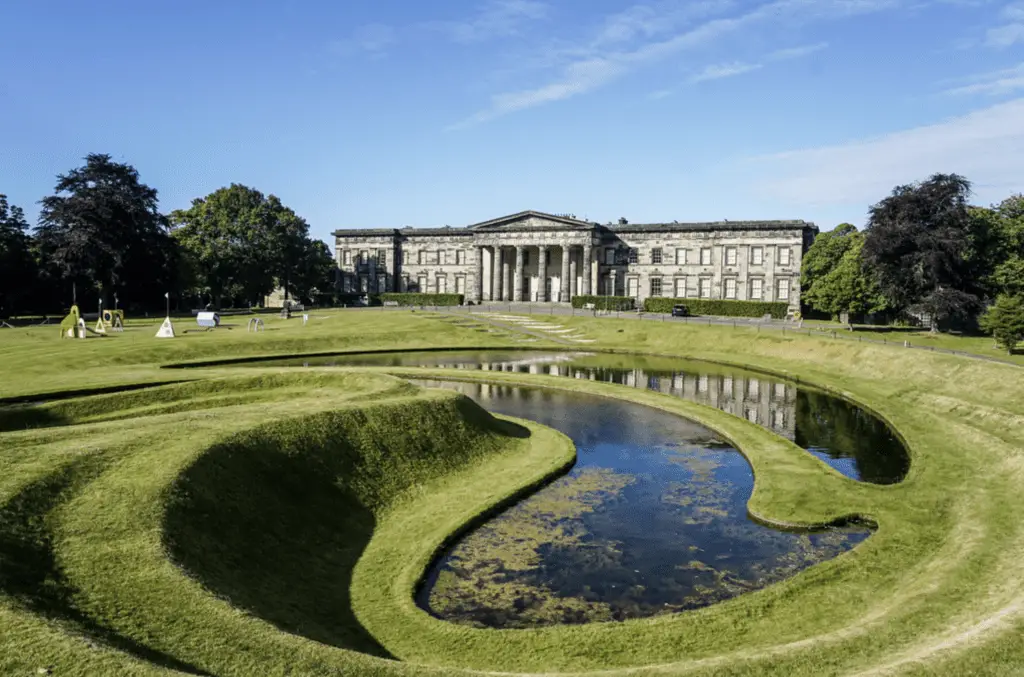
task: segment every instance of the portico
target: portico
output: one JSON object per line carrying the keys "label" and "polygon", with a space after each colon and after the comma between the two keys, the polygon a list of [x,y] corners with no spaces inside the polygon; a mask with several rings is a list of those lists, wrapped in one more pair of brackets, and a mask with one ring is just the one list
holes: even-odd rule
{"label": "portico", "polygon": [[585,243],[539,244],[506,244],[499,241],[492,244],[476,244],[476,277],[478,281],[477,300],[497,302],[569,302],[574,295],[589,294],[594,268],[593,247]]}

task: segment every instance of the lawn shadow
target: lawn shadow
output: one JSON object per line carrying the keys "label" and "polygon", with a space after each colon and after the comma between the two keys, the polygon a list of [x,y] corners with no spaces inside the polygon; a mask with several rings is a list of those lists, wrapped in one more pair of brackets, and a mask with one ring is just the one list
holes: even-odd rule
{"label": "lawn shadow", "polygon": [[76,590],[58,566],[50,534],[46,525],[46,516],[60,505],[78,484],[96,474],[96,465],[79,462],[55,474],[31,484],[0,508],[0,593],[9,597],[25,610],[55,621],[67,630],[154,664],[189,674],[209,675],[197,667],[137,641],[99,622],[79,608],[75,601]]}
{"label": "lawn shadow", "polygon": [[177,481],[166,511],[164,541],[172,558],[213,593],[286,631],[326,644],[381,657],[392,658],[361,625],[352,611],[350,588],[354,567],[372,536],[376,517],[336,481],[346,471],[337,464],[345,455],[308,450],[287,454],[272,439],[260,438],[218,445],[199,458]]}

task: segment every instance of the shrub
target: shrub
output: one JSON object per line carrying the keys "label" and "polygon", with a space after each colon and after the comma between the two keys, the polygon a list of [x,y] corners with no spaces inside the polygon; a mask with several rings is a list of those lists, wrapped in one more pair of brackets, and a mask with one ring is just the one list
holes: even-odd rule
{"label": "shrub", "polygon": [[464,294],[414,293],[407,292],[405,293],[386,293],[380,294],[380,301],[383,303],[396,303],[402,306],[451,306],[462,305],[464,301]]}
{"label": "shrub", "polygon": [[682,304],[687,306],[691,315],[704,315],[746,317],[761,317],[769,313],[774,319],[782,319],[786,317],[789,307],[788,302],[773,302],[686,298],[680,299],[672,298],[657,297],[645,299],[643,311],[655,313],[670,313],[673,305]]}
{"label": "shrub", "polygon": [[571,301],[573,308],[582,308],[587,304],[594,304],[594,309],[605,310],[631,310],[635,308],[635,299],[632,297],[608,296],[582,295],[578,295],[573,297]]}
{"label": "shrub", "polygon": [[996,341],[1006,349],[1011,356],[1018,344],[1024,341],[1024,296],[1018,296],[1000,295],[994,304],[987,309],[980,319],[981,327],[992,334]]}

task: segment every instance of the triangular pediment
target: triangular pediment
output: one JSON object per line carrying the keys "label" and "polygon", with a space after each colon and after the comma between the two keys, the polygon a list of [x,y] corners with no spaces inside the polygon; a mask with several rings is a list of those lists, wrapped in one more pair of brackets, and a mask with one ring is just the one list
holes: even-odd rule
{"label": "triangular pediment", "polygon": [[468,226],[469,230],[478,231],[514,231],[535,229],[540,230],[558,229],[563,230],[584,230],[592,228],[593,224],[571,217],[554,215],[535,211],[526,211],[509,215]]}

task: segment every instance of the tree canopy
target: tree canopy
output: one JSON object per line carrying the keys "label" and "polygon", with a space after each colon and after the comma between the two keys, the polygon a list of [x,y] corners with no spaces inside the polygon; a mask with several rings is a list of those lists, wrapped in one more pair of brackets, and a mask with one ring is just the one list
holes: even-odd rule
{"label": "tree canopy", "polygon": [[37,265],[31,250],[31,239],[28,233],[29,228],[22,209],[16,206],[9,206],[6,195],[0,194],[0,317],[8,317],[14,312],[31,291],[38,275]]}
{"label": "tree canopy", "polygon": [[934,330],[940,321],[966,319],[980,307],[980,281],[972,274],[977,265],[972,258],[975,235],[967,206],[971,183],[963,177],[955,174],[935,174],[924,182],[896,187],[889,196],[871,208],[863,249],[864,258],[878,281],[879,289],[889,305],[897,309],[907,309],[928,314]]}
{"label": "tree canopy", "polygon": [[116,291],[122,299],[145,303],[151,295],[161,294],[173,275],[175,251],[169,238],[166,219],[158,210],[158,191],[140,182],[138,173],[133,166],[114,162],[108,154],[90,154],[85,158],[86,164],[58,177],[54,195],[42,199],[37,235],[41,252],[47,263],[53,266],[65,281],[77,282],[84,287],[95,286],[101,297]]}
{"label": "tree canopy", "polygon": [[872,273],[865,268],[862,255],[864,236],[851,224],[843,223],[833,230],[819,235],[803,258],[801,276],[804,303],[818,310],[833,315],[844,313],[858,314],[881,311],[887,307]]}
{"label": "tree canopy", "polygon": [[233,184],[194,201],[189,209],[173,211],[170,216],[174,237],[182,247],[192,273],[191,287],[200,295],[209,296],[217,307],[228,300],[258,303],[279,284],[289,294],[294,283],[304,293],[321,282],[323,261],[319,255],[327,246],[310,238],[308,223],[273,195],[266,196],[258,190],[239,184]]}
{"label": "tree canopy", "polygon": [[995,303],[987,309],[980,319],[980,325],[986,331],[990,332],[999,344],[1012,354],[1017,345],[1024,340],[1024,296],[1018,295],[1000,295]]}

